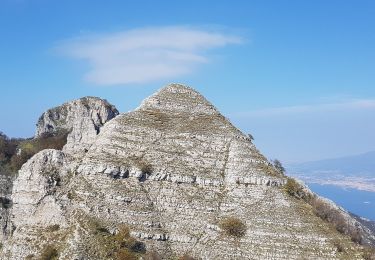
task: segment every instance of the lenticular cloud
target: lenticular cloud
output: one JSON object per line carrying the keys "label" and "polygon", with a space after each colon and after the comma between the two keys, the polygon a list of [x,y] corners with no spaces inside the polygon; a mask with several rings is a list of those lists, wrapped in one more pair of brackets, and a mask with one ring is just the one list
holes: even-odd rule
{"label": "lenticular cloud", "polygon": [[93,83],[101,85],[130,84],[133,83],[144,83],[156,80],[173,78],[193,72],[197,65],[209,62],[207,50],[241,42],[239,37],[227,35],[223,33],[185,27],[158,27],[156,28],[147,28],[125,31],[104,35],[81,37],[66,41],[58,46],[58,50],[71,58],[85,60],[90,64],[90,70],[85,76],[86,80]]}

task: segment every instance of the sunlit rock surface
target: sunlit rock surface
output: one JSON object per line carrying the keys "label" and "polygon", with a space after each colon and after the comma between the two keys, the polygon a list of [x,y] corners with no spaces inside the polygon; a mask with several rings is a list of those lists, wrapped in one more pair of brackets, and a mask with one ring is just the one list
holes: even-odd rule
{"label": "sunlit rock surface", "polygon": [[[9,224],[12,228],[12,234],[4,243],[2,259],[23,259],[28,256],[38,257],[42,248],[53,243],[58,248],[60,259],[97,259],[91,252],[98,244],[90,229],[90,224],[96,219],[110,231],[120,224],[129,225],[133,236],[145,243],[147,251],[156,251],[165,259],[174,259],[187,253],[198,259],[362,259],[357,246],[315,215],[308,204],[287,195],[283,189],[286,178],[278,173],[252,143],[250,139],[231,124],[218,110],[196,91],[183,85],[173,84],[162,89],[144,101],[135,111],[118,115],[101,127],[99,134],[89,138],[91,143],[83,157],[74,157],[74,149],[67,149],[63,151],[47,150],[38,153],[23,166],[14,185],[12,198],[14,203]],[[232,215],[246,224],[247,230],[242,238],[226,236],[219,226],[220,221]],[[336,244],[338,240],[345,248],[345,252],[339,252]],[[82,140],[71,137],[68,146]],[[42,133],[45,125],[41,124],[36,133]],[[83,124],[75,129],[87,130]]]}

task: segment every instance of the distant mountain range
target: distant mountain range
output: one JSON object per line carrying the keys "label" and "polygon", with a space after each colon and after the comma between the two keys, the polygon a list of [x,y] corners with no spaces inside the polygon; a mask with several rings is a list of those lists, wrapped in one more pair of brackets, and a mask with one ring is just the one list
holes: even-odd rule
{"label": "distant mountain range", "polygon": [[375,192],[375,151],[371,151],[363,154],[338,158],[315,161],[296,164],[292,164],[285,166],[289,175],[297,177],[308,183],[327,184],[334,185],[346,188],[352,188],[366,191]]}

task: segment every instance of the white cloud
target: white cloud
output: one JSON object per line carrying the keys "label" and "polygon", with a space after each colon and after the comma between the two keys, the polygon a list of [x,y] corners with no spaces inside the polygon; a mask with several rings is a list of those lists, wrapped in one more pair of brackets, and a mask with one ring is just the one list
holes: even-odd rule
{"label": "white cloud", "polygon": [[375,99],[354,99],[336,103],[329,103],[309,105],[288,106],[284,107],[280,107],[268,108],[246,112],[238,113],[232,116],[239,117],[264,117],[283,116],[287,116],[295,114],[318,113],[330,112],[341,111],[348,111],[370,109],[375,109]]}
{"label": "white cloud", "polygon": [[72,58],[84,60],[90,63],[91,69],[85,76],[86,80],[101,85],[140,83],[163,79],[167,79],[187,74],[193,72],[197,65],[209,62],[206,51],[213,48],[221,47],[231,44],[241,43],[241,38],[234,36],[227,35],[223,33],[187,27],[177,26],[173,27],[166,27],[144,28],[120,32],[104,35],[88,36],[71,39],[60,44],[57,48],[59,52]]}

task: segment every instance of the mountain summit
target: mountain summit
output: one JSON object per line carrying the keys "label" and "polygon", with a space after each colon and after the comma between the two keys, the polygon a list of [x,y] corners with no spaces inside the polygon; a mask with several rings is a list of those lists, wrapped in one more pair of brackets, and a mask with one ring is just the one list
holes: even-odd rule
{"label": "mountain summit", "polygon": [[[209,102],[200,94],[191,88],[177,84],[171,84],[149,97],[134,111],[117,115],[112,109],[113,117],[103,121],[98,135],[93,135],[82,156],[76,156],[75,149],[44,150],[35,155],[23,165],[14,184],[11,198],[13,202],[7,226],[8,234],[4,240],[2,259],[37,259],[47,255],[64,259],[174,259],[188,255],[197,259],[362,259],[361,246],[351,241],[346,231],[339,232],[319,215],[307,201],[313,201],[313,195],[304,185],[293,183],[299,188],[295,191],[290,186],[290,180],[275,168],[256,148],[249,138],[236,128]],[[360,234],[361,240],[370,243],[373,238],[369,231],[347,213],[330,202],[324,201],[325,209],[333,210]],[[77,131],[87,130],[79,126]]]}

